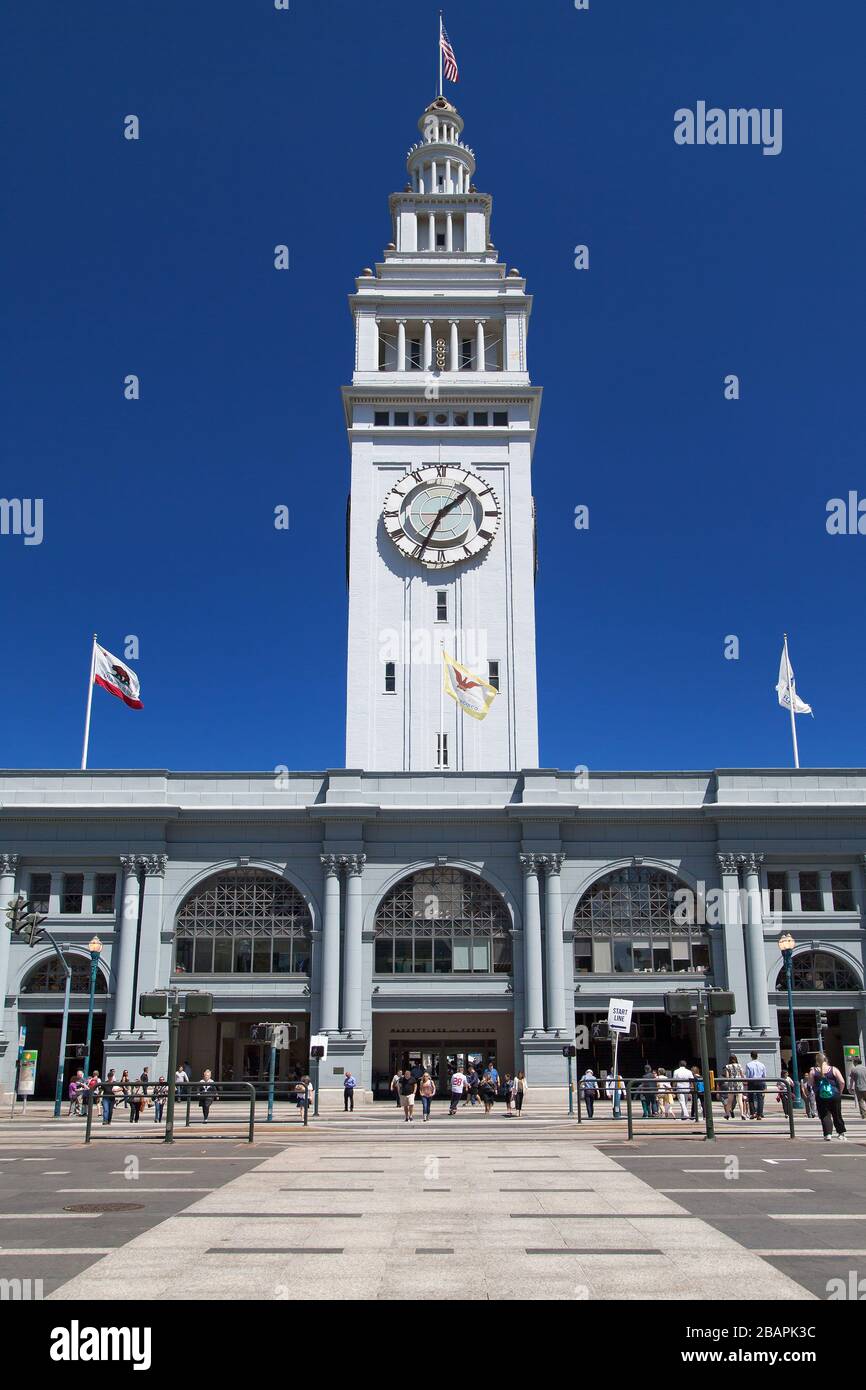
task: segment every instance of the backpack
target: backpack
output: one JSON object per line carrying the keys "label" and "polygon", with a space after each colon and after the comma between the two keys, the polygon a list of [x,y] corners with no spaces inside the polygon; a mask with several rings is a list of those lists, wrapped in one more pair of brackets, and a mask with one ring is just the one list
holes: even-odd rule
{"label": "backpack", "polygon": [[838,1098],[841,1093],[837,1080],[833,1071],[828,1071],[825,1073],[820,1073],[817,1079],[816,1093],[819,1098],[827,1100]]}

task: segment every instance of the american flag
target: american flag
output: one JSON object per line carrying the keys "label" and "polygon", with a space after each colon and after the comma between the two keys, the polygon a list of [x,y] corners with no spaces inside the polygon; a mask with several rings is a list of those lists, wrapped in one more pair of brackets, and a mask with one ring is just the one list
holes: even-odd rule
{"label": "american flag", "polygon": [[459,81],[459,72],[456,58],[444,27],[440,25],[440,44],[444,61],[444,77],[455,84]]}

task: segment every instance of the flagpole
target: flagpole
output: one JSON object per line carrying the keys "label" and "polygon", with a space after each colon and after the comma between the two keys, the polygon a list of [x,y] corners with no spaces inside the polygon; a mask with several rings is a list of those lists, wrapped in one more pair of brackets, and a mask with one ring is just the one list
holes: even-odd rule
{"label": "flagpole", "polygon": [[93,636],[89,679],[87,699],[81,770],[86,770],[88,753],[92,703],[92,697],[95,668],[97,636],[94,632]]}
{"label": "flagpole", "polygon": [[444,769],[445,765],[444,755],[445,747],[444,740],[445,736],[444,723],[444,698],[445,676],[444,643],[440,638],[440,656],[441,660],[440,681],[440,727],[439,760],[440,769]]}
{"label": "flagpole", "polygon": [[443,96],[443,24],[442,10],[439,14],[439,89],[438,94],[440,98]]}
{"label": "flagpole", "polygon": [[796,727],[796,719],[794,703],[794,692],[791,666],[788,651],[787,633],[784,633],[784,649],[787,677],[791,724],[795,768],[799,769],[800,765]]}

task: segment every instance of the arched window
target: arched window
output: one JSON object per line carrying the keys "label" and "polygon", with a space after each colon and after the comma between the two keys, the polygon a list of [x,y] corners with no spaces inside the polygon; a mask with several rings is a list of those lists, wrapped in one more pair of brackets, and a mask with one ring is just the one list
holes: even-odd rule
{"label": "arched window", "polygon": [[203,974],[310,974],[311,913],[301,893],[287,880],[261,869],[239,869],[218,873],[198,886],[183,902],[176,919],[175,973]]}
{"label": "arched window", "polygon": [[[846,962],[826,951],[803,951],[792,958],[792,980],[794,990],[835,991],[859,991],[862,987],[854,971]],[[776,980],[776,991],[787,991],[786,973],[783,967]]]}
{"label": "arched window", "polygon": [[[45,958],[35,965],[24,979],[21,990],[21,994],[64,994],[66,984],[66,977],[56,956],[52,955]],[[72,968],[72,975],[70,987],[72,994],[89,995],[90,987],[91,964],[89,958],[69,953],[65,958]],[[105,977],[98,967],[95,982],[95,995],[105,995],[107,991]]]}
{"label": "arched window", "polygon": [[691,893],[687,886],[669,872],[643,866],[631,866],[611,872],[594,883],[581,898],[573,916],[575,973],[706,973],[710,967],[710,947],[707,931],[688,919],[693,916],[693,896],[676,898],[675,894]]}
{"label": "arched window", "polygon": [[382,974],[510,973],[511,967],[511,923],[508,909],[499,894],[483,879],[458,869],[439,867],[415,872],[396,885],[383,900],[376,914],[375,971]]}

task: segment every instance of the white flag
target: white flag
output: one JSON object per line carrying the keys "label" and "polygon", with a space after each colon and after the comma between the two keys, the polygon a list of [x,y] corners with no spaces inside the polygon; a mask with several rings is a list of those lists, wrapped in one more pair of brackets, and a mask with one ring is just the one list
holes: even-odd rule
{"label": "white flag", "polygon": [[792,699],[794,714],[813,714],[811,707],[796,694],[795,681],[786,645],[785,643],[781,659],[778,684],[776,688],[780,705],[787,709],[791,709]]}
{"label": "white flag", "polygon": [[140,685],[138,677],[131,667],[97,643],[94,648],[93,663],[93,682],[122,700],[128,706],[135,709],[144,708],[140,699]]}

